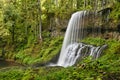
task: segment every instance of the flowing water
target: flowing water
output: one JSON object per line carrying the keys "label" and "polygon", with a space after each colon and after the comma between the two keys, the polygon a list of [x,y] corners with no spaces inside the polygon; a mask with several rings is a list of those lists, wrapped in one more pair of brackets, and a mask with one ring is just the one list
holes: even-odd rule
{"label": "flowing water", "polygon": [[65,52],[67,47],[69,46],[67,45],[73,44],[77,42],[80,42],[80,39],[81,41],[84,36],[83,37],[84,32],[83,34],[84,22],[83,24],[84,20],[83,21],[86,11],[80,11],[75,13],[74,13],[71,18],[68,25],[66,33],[64,39],[63,44],[60,55],[58,62],[58,64],[64,63],[63,62],[63,57],[65,57],[64,52]]}
{"label": "flowing water", "polygon": [[96,47],[91,45],[87,45],[82,43],[75,43],[70,45],[65,49],[65,53],[64,51],[63,57],[59,57],[62,58],[58,60],[62,60],[58,62],[57,65],[60,66],[66,67],[74,65],[78,59],[79,59],[79,60],[84,58],[88,56],[90,56],[94,59],[96,59],[100,56],[102,52],[106,47],[107,45],[100,46]]}
{"label": "flowing water", "polygon": [[[80,43],[82,39],[83,39],[89,35],[86,35],[87,31],[88,30],[84,28],[87,28],[85,24],[87,23],[84,23],[88,21],[85,21],[87,16],[88,16],[88,12],[86,11],[77,11],[79,12],[74,13],[71,18],[68,25],[64,39],[62,47],[58,61],[56,64],[51,64],[50,62],[49,66],[61,66],[66,67],[71,66],[75,64],[77,60],[81,60],[85,57],[90,56],[93,58],[91,59],[97,59],[101,54],[103,50],[104,49],[105,49],[107,45],[99,46],[98,47],[94,46],[81,43]],[[94,28],[93,26],[92,33],[94,33],[93,30],[94,32]]]}
{"label": "flowing water", "polygon": [[[90,56],[93,58],[91,59],[96,59],[100,56],[102,52],[106,47],[108,45],[98,46],[99,47],[94,46],[81,43],[81,40],[87,37],[88,37],[88,28],[91,28],[91,33],[92,35],[90,36],[94,37],[96,34],[96,36],[100,34],[101,32],[100,24],[101,22],[99,21],[102,21],[98,19],[98,22],[97,20],[98,16],[102,17],[102,12],[98,13],[98,11],[100,8],[104,8],[104,4],[105,5],[108,3],[103,0],[100,2],[96,0],[92,3],[90,0],[90,2],[85,0],[84,3],[84,7],[86,10],[86,5],[91,5],[92,7],[91,11],[79,11],[74,13],[71,18],[68,24],[66,32],[63,43],[60,54],[58,61],[56,64],[49,64],[49,66],[61,66],[66,67],[71,66],[75,64],[77,60],[81,60],[85,57]],[[85,25],[89,23],[92,24],[91,27],[87,27],[89,26]]]}

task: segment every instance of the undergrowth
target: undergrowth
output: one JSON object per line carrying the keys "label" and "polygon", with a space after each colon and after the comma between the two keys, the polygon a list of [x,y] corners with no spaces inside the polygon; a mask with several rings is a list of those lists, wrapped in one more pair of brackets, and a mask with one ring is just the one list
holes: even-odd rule
{"label": "undergrowth", "polygon": [[[120,78],[120,59],[120,51],[119,53],[120,47],[120,42],[115,40],[107,40],[96,38],[88,38],[82,41],[87,44],[91,44],[96,46],[100,46],[104,44],[107,44],[108,46],[108,48],[104,51],[102,56],[99,58],[95,60],[92,60],[88,57],[84,58],[81,62],[79,62],[75,65],[71,67],[64,68],[60,67],[40,67],[35,69],[31,68],[19,69],[10,69],[6,71],[2,72],[1,70],[0,75],[0,79],[3,80],[12,80],[10,79],[19,80],[17,79],[24,80],[119,80]],[[55,53],[53,52],[57,52],[55,50],[56,47],[53,48],[52,45],[57,46],[61,45],[60,40],[59,42],[60,38],[59,40],[54,40],[50,42],[49,47],[50,48],[46,48],[47,51],[42,50],[42,51],[39,52],[44,53],[40,55],[42,60],[46,60],[43,58],[47,58],[52,57]],[[47,54],[52,55],[50,56],[46,56],[49,55]],[[43,47],[45,48],[45,44]],[[40,61],[42,61],[41,60],[37,60]],[[46,44],[48,43],[43,43]],[[23,57],[25,58],[24,55]]]}
{"label": "undergrowth", "polygon": [[63,38],[62,37],[58,37],[56,38],[44,38],[44,41],[42,42],[33,42],[35,41],[31,42],[29,41],[27,45],[26,43],[26,45],[19,48],[20,49],[12,50],[8,49],[6,50],[10,50],[5,53],[6,58],[9,59],[15,60],[15,61],[20,63],[23,64],[30,64],[28,65],[33,64],[39,62],[39,63],[43,62],[47,62],[52,59],[52,58],[58,54],[61,48]]}

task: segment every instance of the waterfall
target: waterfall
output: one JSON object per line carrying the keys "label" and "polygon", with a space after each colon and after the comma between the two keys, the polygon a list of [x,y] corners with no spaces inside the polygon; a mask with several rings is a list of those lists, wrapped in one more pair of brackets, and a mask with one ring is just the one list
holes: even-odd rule
{"label": "waterfall", "polygon": [[[81,40],[88,36],[87,34],[86,36],[87,30],[86,23],[87,21],[86,20],[88,19],[88,15],[90,15],[89,12],[85,11],[79,11],[75,13],[74,13],[71,18],[68,24],[66,32],[63,43],[59,58],[57,63],[55,64],[50,63],[49,66],[61,66],[66,67],[74,65],[77,61],[77,60],[81,60],[85,57],[90,56],[94,59],[97,59],[101,54],[103,50],[104,49],[105,49],[107,45],[100,46],[96,47],[96,46],[89,45],[82,43],[81,44]],[[92,31],[96,31],[94,29],[94,27],[93,25]]]}
{"label": "waterfall", "polygon": [[77,59],[83,59],[85,57],[90,56],[94,59],[97,59],[101,54],[103,50],[104,49],[105,49],[107,45],[104,45],[100,47],[101,46],[96,47],[91,45],[87,45],[82,43],[73,43],[75,44],[71,44],[65,49],[64,56],[65,57],[59,57],[62,58],[58,60],[62,60],[58,62],[57,65],[60,66],[66,67],[74,65],[76,63]]}
{"label": "waterfall", "polygon": [[[58,61],[56,64],[49,64],[49,66],[61,66],[66,67],[74,65],[77,61],[78,60],[82,60],[84,57],[91,56],[92,59],[97,59],[101,54],[103,50],[104,49],[108,46],[107,45],[99,46],[94,46],[81,43],[82,42],[80,41],[86,37],[88,37],[88,35],[92,35],[92,37],[94,37],[100,34],[101,34],[101,23],[103,23],[103,12],[98,10],[102,9],[103,10],[108,5],[109,1],[107,0],[102,0],[100,1],[96,0],[92,1],[84,0],[84,9],[88,10],[87,9],[87,5],[90,5],[91,6],[90,11],[79,11],[74,13],[71,18],[69,22],[67,27],[66,34],[65,34],[63,43],[60,54]],[[109,13],[106,16],[107,21],[109,20],[109,16],[108,16],[110,12],[111,11],[106,11]],[[101,17],[100,18],[100,19],[97,18]],[[89,24],[90,26],[87,25]]]}
{"label": "waterfall", "polygon": [[60,55],[59,59],[57,64],[60,65],[65,61],[63,60],[66,55],[65,53],[66,49],[68,46],[68,45],[73,44],[77,42],[80,42],[80,39],[81,41],[84,36],[83,37],[84,32],[83,34],[84,22],[84,20],[83,20],[86,13],[86,11],[81,11],[74,13],[71,18],[68,24],[68,25],[64,39],[63,44]]}
{"label": "waterfall", "polygon": [[[98,10],[103,9],[101,10],[105,9],[105,6],[108,5],[109,1],[101,0],[102,1],[94,0],[93,2],[91,1],[84,0],[84,9],[88,10],[87,9],[87,5],[89,5],[93,8],[90,9],[90,11],[80,11],[73,13],[70,20],[69,21],[66,32],[65,34],[63,43],[59,57],[59,58],[56,64],[50,64],[50,66],[61,66],[65,67],[74,65],[79,58],[81,60],[83,57],[92,56],[93,59],[97,59],[100,55],[102,51],[106,46],[106,45],[96,47],[96,46],[89,45],[81,43],[80,43],[82,39],[83,39],[89,36],[95,37],[101,34],[102,25],[100,24],[105,20],[103,14],[103,12]],[[111,11],[107,11],[108,13],[105,18],[106,18],[106,22],[104,22],[104,23],[108,22],[109,18],[109,16],[108,16],[110,12]]]}

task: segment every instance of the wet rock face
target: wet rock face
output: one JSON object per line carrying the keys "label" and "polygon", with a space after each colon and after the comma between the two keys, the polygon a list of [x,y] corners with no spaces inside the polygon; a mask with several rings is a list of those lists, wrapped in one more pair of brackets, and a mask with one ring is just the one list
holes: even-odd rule
{"label": "wet rock face", "polygon": [[118,32],[110,32],[103,34],[105,39],[115,39],[119,41],[120,41],[120,33]]}

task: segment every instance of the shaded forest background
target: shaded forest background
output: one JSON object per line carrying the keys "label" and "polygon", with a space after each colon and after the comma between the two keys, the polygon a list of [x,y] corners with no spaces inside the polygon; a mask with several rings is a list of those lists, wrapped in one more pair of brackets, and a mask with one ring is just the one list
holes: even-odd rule
{"label": "shaded forest background", "polygon": [[[62,32],[65,32],[66,27],[71,14],[77,11],[84,10],[95,10],[96,5],[95,2],[88,0],[80,0],[82,1],[76,0],[63,0],[65,1],[59,0],[42,0],[40,3],[40,0],[28,1],[30,0],[7,0],[3,1],[1,0],[0,5],[0,12],[1,16],[0,21],[1,22],[0,27],[1,32],[0,33],[0,38],[1,43],[6,44],[17,46],[26,44],[31,41],[31,42],[36,41],[39,39],[42,39],[42,36],[44,39],[44,34],[49,34],[46,36],[51,36],[51,37],[55,36],[59,36],[62,35]],[[119,10],[119,1],[115,0],[112,0],[106,1],[106,4],[100,6],[101,0],[97,0],[98,2],[98,6],[96,7],[100,9],[97,10],[100,10],[104,8],[104,7],[108,7],[112,9],[113,10],[111,14],[109,15],[110,17],[110,22],[112,22],[112,24],[110,24],[111,27],[116,27],[119,22],[120,15]],[[108,24],[105,26],[110,25]],[[43,32],[46,31],[46,33]]]}

